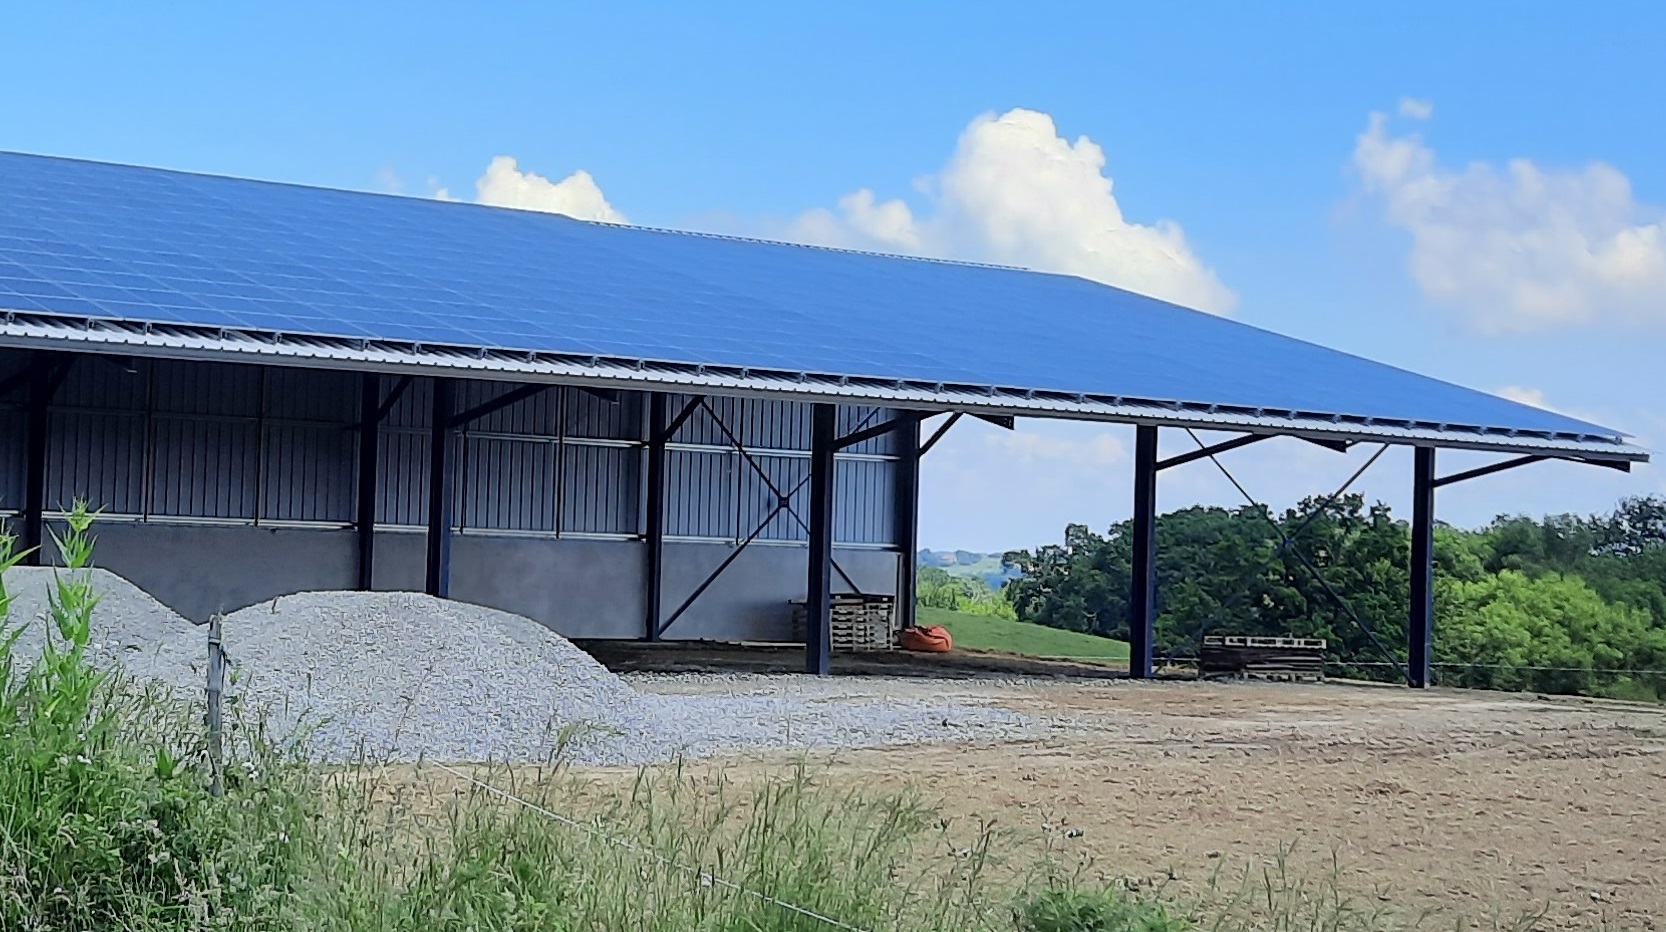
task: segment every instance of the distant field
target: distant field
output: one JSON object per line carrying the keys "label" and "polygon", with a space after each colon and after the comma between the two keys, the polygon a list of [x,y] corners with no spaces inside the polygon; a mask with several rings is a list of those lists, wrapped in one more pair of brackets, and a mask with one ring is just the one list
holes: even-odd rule
{"label": "distant field", "polygon": [[1001,651],[1033,656],[1105,661],[1126,661],[1129,657],[1128,645],[1121,641],[1024,622],[968,614],[921,606],[918,611],[918,623],[943,625],[951,632],[956,647]]}
{"label": "distant field", "polygon": [[974,563],[945,565],[940,567],[952,576],[963,576],[974,577],[997,576],[1001,574],[1003,566],[999,556],[986,556]]}

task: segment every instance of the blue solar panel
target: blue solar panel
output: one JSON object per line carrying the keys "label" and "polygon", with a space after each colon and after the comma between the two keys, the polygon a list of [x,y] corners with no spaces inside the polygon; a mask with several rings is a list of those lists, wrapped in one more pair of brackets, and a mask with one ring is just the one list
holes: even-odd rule
{"label": "blue solar panel", "polygon": [[554,215],[427,200],[292,186],[26,155],[0,154],[0,308],[131,320],[579,354],[933,382],[963,383],[1511,429],[1619,435],[1610,430],[1082,279],[1024,271],[924,261],[588,223]]}

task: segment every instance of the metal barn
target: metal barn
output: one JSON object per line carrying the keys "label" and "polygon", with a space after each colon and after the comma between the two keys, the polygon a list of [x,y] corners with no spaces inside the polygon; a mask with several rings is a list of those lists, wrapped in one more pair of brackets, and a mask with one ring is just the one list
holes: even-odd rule
{"label": "metal barn", "polygon": [[[1436,487],[1549,458],[1623,468],[1648,459],[1624,434],[1074,277],[583,222],[555,215],[0,153],[0,504],[28,546],[77,498],[103,510],[99,560],[193,619],[303,589],[414,589],[520,612],[576,638],[785,640],[791,599],[808,600],[807,670],[828,671],[830,594],[842,590],[892,595],[910,624],[920,455],[958,418],[1066,418],[1136,424],[1133,676],[1151,675],[1156,483],[1160,471],[1277,435],[1338,447],[1366,441],[1415,446],[1410,681],[1425,686],[1433,631],[1432,538]],[[1157,436],[1167,426],[1241,433],[1212,449],[1159,460]],[[1497,464],[1452,475],[1436,474],[1437,448],[1494,451]]]}

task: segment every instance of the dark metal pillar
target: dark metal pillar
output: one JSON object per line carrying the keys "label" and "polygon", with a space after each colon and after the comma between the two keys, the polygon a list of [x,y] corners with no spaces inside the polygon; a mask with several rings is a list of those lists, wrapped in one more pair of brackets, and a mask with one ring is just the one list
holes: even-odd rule
{"label": "dark metal pillar", "polygon": [[31,356],[26,405],[26,478],[23,514],[25,562],[30,565],[41,565],[43,554],[49,416],[48,407],[55,388],[49,360],[45,353],[37,352]]}
{"label": "dark metal pillar", "polygon": [[806,604],[806,672],[821,675],[829,674],[831,665],[831,591],[836,452],[836,406],[823,403],[814,405],[812,419],[812,445],[810,487],[809,545]]}
{"label": "dark metal pillar", "polygon": [[380,424],[380,375],[366,372],[361,378],[361,417],[359,431],[356,532],[358,540],[358,565],[357,586],[360,591],[370,591],[373,587],[374,544]]}
{"label": "dark metal pillar", "polygon": [[446,598],[449,592],[451,506],[452,502],[452,476],[449,453],[450,430],[448,425],[453,413],[453,382],[446,378],[434,378],[430,435],[430,465],[425,590],[429,595]]}
{"label": "dark metal pillar", "polygon": [[666,463],[666,423],[667,399],[663,392],[653,392],[649,399],[647,484],[646,495],[645,540],[647,548],[646,613],[645,637],[650,641],[658,641],[662,632]]}
{"label": "dark metal pillar", "polygon": [[895,485],[894,535],[900,557],[899,580],[895,603],[899,627],[915,628],[917,617],[918,539],[920,456],[920,430],[919,421],[898,428]]}
{"label": "dark metal pillar", "polygon": [[1156,613],[1156,499],[1158,427],[1141,425],[1136,428],[1131,589],[1129,607],[1130,676],[1136,678],[1152,677]]}
{"label": "dark metal pillar", "polygon": [[1410,612],[1407,631],[1409,684],[1416,689],[1431,685],[1433,635],[1434,631],[1434,557],[1435,449],[1428,447],[1417,447],[1414,452],[1414,490],[1412,524],[1410,580]]}

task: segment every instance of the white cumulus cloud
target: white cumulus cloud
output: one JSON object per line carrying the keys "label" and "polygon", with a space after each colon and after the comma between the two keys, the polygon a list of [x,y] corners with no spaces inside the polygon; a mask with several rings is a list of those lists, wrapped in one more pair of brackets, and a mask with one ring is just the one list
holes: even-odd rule
{"label": "white cumulus cloud", "polygon": [[1399,103],[1398,109],[1401,116],[1417,120],[1427,120],[1432,117],[1434,110],[1433,102],[1427,100],[1409,97],[1402,97]]}
{"label": "white cumulus cloud", "polygon": [[[1049,114],[1017,108],[1001,115],[987,114],[971,121],[947,166],[920,185],[931,192],[932,211],[923,217],[902,199],[881,200],[871,189],[859,189],[841,198],[835,207],[810,210],[775,232],[788,239],[815,244],[1005,264],[1073,274],[1206,311],[1228,314],[1236,303],[1236,297],[1194,253],[1179,224],[1163,219],[1145,225],[1127,220],[1114,194],[1103,148],[1085,136],[1072,141],[1062,138]],[[483,204],[553,212],[590,220],[627,224],[589,173],[580,169],[556,182],[521,168],[515,157],[498,156],[476,182],[476,200]],[[456,200],[449,190],[429,181],[434,198]]]}
{"label": "white cumulus cloud", "polygon": [[[1475,326],[1486,332],[1531,331],[1565,325],[1609,323],[1666,323],[1666,232],[1661,211],[1634,202],[1628,177],[1614,167],[1596,161],[1580,169],[1546,169],[1527,159],[1515,159],[1500,167],[1480,161],[1458,169],[1444,164],[1417,133],[1393,134],[1386,114],[1374,113],[1357,141],[1352,159],[1367,192],[1381,199],[1387,221],[1411,234],[1410,273],[1426,296],[1467,315]],[[1421,108],[1401,106],[1402,112],[1419,117]]]}
{"label": "white cumulus cloud", "polygon": [[903,199],[880,201],[872,190],[861,189],[841,199],[836,209],[815,209],[798,218],[789,229],[790,237],[814,243],[1009,264],[1078,275],[1202,310],[1227,314],[1237,299],[1193,251],[1178,223],[1162,219],[1146,225],[1127,220],[1116,198],[1102,147],[1083,135],[1072,142],[1060,135],[1051,115],[1017,108],[1002,115],[982,115],[967,126],[949,163],[922,186],[934,192],[931,213],[920,217]]}
{"label": "white cumulus cloud", "polygon": [[1541,389],[1517,386],[1505,386],[1497,391],[1497,395],[1508,400],[1546,410],[1554,410],[1546,401],[1544,393]]}
{"label": "white cumulus cloud", "polygon": [[[476,182],[476,200],[483,204],[561,214],[580,219],[622,224],[628,222],[625,216],[611,205],[592,176],[581,168],[557,182],[520,168],[516,157],[499,156],[491,160],[484,173]],[[454,199],[446,188],[438,188],[433,195],[440,199]]]}
{"label": "white cumulus cloud", "polygon": [[1600,410],[1590,410],[1553,403],[1542,389],[1527,386],[1509,385],[1497,390],[1494,394],[1505,399],[1594,424],[1613,424],[1616,419],[1611,412]]}

